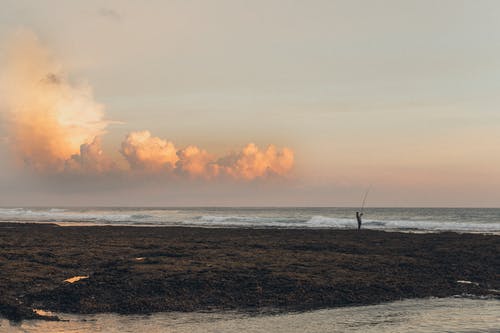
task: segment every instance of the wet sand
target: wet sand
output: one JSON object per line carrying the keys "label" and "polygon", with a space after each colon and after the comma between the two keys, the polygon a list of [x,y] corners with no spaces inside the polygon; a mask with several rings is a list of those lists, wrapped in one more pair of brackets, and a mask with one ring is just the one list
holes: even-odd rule
{"label": "wet sand", "polygon": [[[297,311],[352,305],[373,304],[392,300],[433,296],[442,297],[460,294],[500,295],[500,236],[456,233],[416,234],[363,230],[359,232],[354,230],[226,229],[158,227],[61,227],[54,225],[0,223],[0,315],[13,320],[37,318],[32,308],[71,313],[92,313],[113,312],[125,314],[172,311],[236,310],[243,311]],[[64,280],[79,276],[70,283]]]}

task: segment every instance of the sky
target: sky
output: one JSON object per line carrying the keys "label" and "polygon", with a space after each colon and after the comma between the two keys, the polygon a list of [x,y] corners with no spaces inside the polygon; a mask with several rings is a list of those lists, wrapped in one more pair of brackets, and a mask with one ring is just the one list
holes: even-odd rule
{"label": "sky", "polygon": [[359,206],[367,188],[371,188],[366,206],[401,207],[500,207],[500,3],[496,1],[318,1],[239,0],[189,1],[3,1],[0,13],[0,206]]}

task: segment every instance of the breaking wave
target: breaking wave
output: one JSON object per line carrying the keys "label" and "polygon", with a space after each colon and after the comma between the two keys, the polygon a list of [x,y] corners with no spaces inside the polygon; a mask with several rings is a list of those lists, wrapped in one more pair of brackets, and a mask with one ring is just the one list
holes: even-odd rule
{"label": "breaking wave", "polygon": [[[363,223],[363,228],[370,229],[377,229],[382,230],[386,229],[399,230],[411,230],[434,231],[445,231],[478,232],[500,232],[500,223],[480,223],[476,222],[470,223],[464,223],[437,221],[424,221],[402,220],[389,220],[385,221],[369,220],[365,220]],[[313,216],[307,223],[312,226],[319,227],[344,228],[352,228],[355,223],[353,219],[341,219],[318,216]]]}
{"label": "breaking wave", "polygon": [[[290,208],[275,209],[215,208],[128,208],[0,208],[0,222],[48,222],[63,225],[133,225],[156,226],[225,227],[244,228],[305,228],[352,229],[358,227],[355,219],[351,217],[352,209]],[[442,210],[429,211],[414,209],[403,212],[397,209],[387,209],[383,212],[377,211],[366,215],[372,218],[363,220],[363,228],[376,230],[411,231],[427,232],[444,231],[491,233],[500,233],[500,210],[477,210],[464,217],[463,212],[453,213]],[[406,219],[400,219],[403,214]]]}

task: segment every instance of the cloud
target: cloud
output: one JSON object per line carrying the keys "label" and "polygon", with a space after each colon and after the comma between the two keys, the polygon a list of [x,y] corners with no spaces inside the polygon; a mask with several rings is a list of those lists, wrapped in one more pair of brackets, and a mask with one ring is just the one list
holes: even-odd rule
{"label": "cloud", "polygon": [[177,155],[177,151],[173,143],[168,141],[163,140],[157,137],[152,137],[149,131],[142,131],[129,133],[121,145],[121,152],[130,165],[131,168],[135,170],[141,170],[155,172],[172,170],[179,159]]}
{"label": "cloud", "polygon": [[279,149],[272,145],[263,150],[251,142],[240,151],[218,157],[195,145],[177,148],[173,142],[154,136],[147,130],[130,132],[123,140],[119,151],[124,159],[114,160],[105,154],[102,148],[101,138],[110,122],[105,117],[103,105],[95,101],[90,85],[84,82],[70,82],[62,66],[40,42],[34,34],[28,31],[20,31],[11,45],[5,72],[6,88],[1,98],[7,102],[8,109],[5,113],[8,136],[4,141],[10,145],[17,158],[30,169],[42,174],[85,175],[103,175],[112,173],[118,175],[152,175],[169,179],[199,179],[208,180],[220,177],[247,181],[255,179],[286,175],[293,168],[294,156],[293,151],[287,148]]}
{"label": "cloud", "polygon": [[5,98],[9,109],[7,116],[9,127],[8,131],[12,147],[20,159],[36,170],[62,170],[66,161],[79,152],[81,144],[91,144],[95,137],[103,134],[108,124],[104,117],[104,106],[94,100],[91,87],[86,83],[73,84],[68,81],[62,69],[61,65],[52,58],[49,51],[41,45],[37,37],[28,31],[23,31],[18,33],[10,49],[5,79],[6,83],[6,94]]}
{"label": "cloud", "polygon": [[210,179],[215,177],[219,175],[220,171],[220,166],[216,164],[213,156],[206,151],[199,148],[195,146],[191,145],[177,152],[179,159],[176,166],[177,170],[182,174],[188,175],[192,178],[201,178]]}
{"label": "cloud", "polygon": [[223,169],[226,173],[234,178],[240,179],[251,180],[256,178],[277,175],[282,176],[286,174],[292,169],[294,161],[294,154],[292,150],[288,148],[283,148],[282,150],[278,150],[274,145],[270,145],[264,150],[259,149],[255,144],[250,143],[239,153],[222,159]]}
{"label": "cloud", "polygon": [[118,169],[116,163],[103,153],[100,137],[95,137],[91,143],[85,143],[81,145],[79,154],[72,155],[70,159],[65,162],[65,171],[70,173],[93,174],[104,174]]}
{"label": "cloud", "polygon": [[265,150],[261,150],[257,145],[250,143],[239,152],[217,158],[199,147],[192,145],[180,150],[176,150],[174,143],[153,136],[147,131],[129,133],[122,143],[121,152],[128,162],[133,170],[138,170],[145,173],[149,172],[160,173],[173,177],[177,175],[193,178],[213,179],[218,176],[227,176],[234,179],[249,180],[274,176],[284,176],[292,169],[294,161],[294,152],[286,147],[279,151],[274,145],[269,145]]}

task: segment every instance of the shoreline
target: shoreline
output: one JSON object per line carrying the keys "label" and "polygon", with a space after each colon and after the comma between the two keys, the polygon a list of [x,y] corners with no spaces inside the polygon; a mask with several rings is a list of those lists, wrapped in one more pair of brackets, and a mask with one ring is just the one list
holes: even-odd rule
{"label": "shoreline", "polygon": [[[223,230],[230,229],[255,230],[302,230],[323,231],[327,230],[346,231],[351,231],[355,230],[353,222],[353,228],[341,227],[323,227],[283,226],[251,226],[229,225],[221,225],[214,223],[214,225],[186,224],[147,224],[139,223],[135,224],[117,223],[104,223],[100,224],[95,222],[53,221],[42,221],[38,222],[28,221],[0,221],[0,228],[13,228],[19,225],[39,226],[40,225],[62,227],[114,227],[147,228],[184,228],[207,229],[219,229]],[[500,236],[500,231],[493,231],[449,230],[445,229],[441,230],[429,230],[417,228],[395,228],[377,229],[364,226],[362,231],[369,231],[393,233],[426,234],[454,233],[459,234],[472,234],[479,235]]]}
{"label": "shoreline", "polygon": [[[464,294],[500,296],[500,235],[444,232],[438,233],[421,233],[319,229],[264,229],[118,226],[58,226],[54,224],[18,223],[0,223],[0,296],[0,315],[11,320],[36,319],[55,319],[37,315],[32,309],[82,314],[112,312],[127,314],[180,311],[232,310],[250,312],[272,309],[278,311],[301,311],[344,306],[373,304],[405,298],[442,297]],[[63,281],[78,276],[85,277],[72,283]]]}

